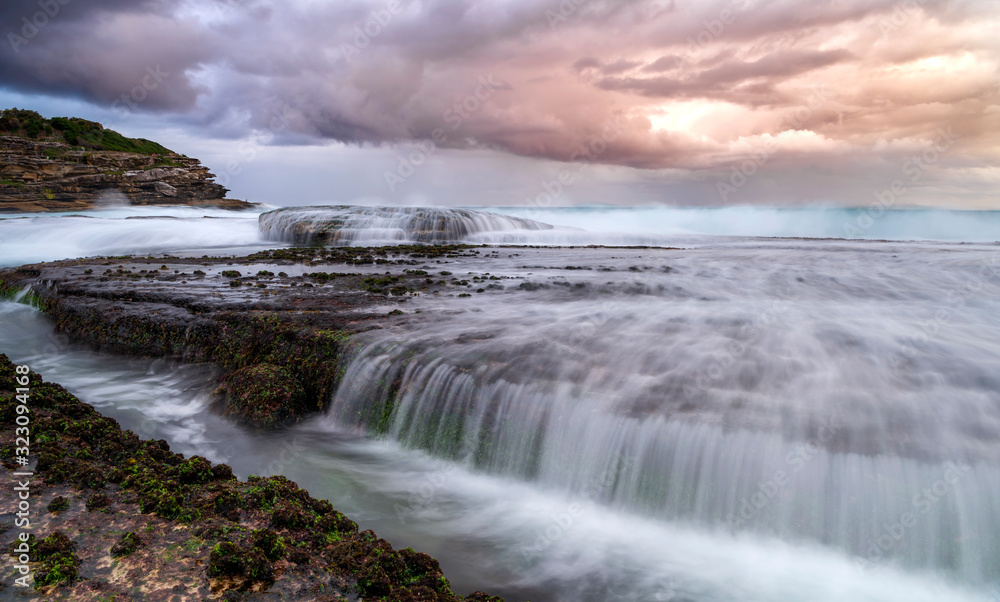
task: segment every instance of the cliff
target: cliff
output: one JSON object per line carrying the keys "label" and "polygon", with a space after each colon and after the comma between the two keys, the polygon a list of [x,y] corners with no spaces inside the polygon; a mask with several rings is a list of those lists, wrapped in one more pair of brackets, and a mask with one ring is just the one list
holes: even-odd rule
{"label": "cliff", "polygon": [[145,139],[129,139],[96,123],[79,119],[57,118],[46,120],[35,112],[9,109],[0,113],[0,135],[0,156],[0,212],[76,211],[92,208],[96,205],[126,201],[133,205],[207,205],[236,209],[249,208],[251,203],[225,198],[227,189],[214,181],[214,175],[196,159],[183,156]]}

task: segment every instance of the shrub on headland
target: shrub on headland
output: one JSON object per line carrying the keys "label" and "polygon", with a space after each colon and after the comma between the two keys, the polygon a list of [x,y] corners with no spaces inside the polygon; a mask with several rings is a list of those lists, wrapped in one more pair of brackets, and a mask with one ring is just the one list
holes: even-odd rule
{"label": "shrub on headland", "polygon": [[0,133],[26,137],[31,139],[48,138],[73,146],[98,151],[111,151],[166,155],[175,154],[170,150],[157,143],[144,139],[130,139],[113,130],[106,129],[99,123],[73,117],[54,117],[48,120],[34,110],[11,108],[0,111]]}

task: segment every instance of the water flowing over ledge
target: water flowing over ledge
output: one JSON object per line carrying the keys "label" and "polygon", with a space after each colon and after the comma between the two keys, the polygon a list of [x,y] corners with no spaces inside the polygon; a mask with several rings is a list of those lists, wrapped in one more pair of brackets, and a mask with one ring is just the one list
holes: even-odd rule
{"label": "water flowing over ledge", "polygon": [[[329,427],[378,436],[454,461],[468,470],[532,484],[543,490],[590,500],[611,510],[672,523],[822,546],[843,552],[863,569],[884,564],[949,575],[968,583],[990,583],[1000,562],[991,534],[1000,532],[1000,423],[998,385],[992,366],[1000,365],[991,316],[1000,288],[988,246],[954,258],[933,247],[908,249],[909,258],[891,247],[878,254],[826,242],[826,253],[816,255],[801,243],[794,249],[681,252],[665,250],[592,250],[568,267],[527,249],[516,259],[532,276],[518,288],[532,295],[483,298],[468,312],[445,300],[399,330],[370,332],[349,362],[327,418]],[[948,305],[947,323],[923,341],[927,300],[926,279],[965,294],[964,305]],[[539,556],[555,545],[543,533],[524,549]]]}
{"label": "water flowing over ledge", "polygon": [[[1000,469],[988,462],[966,463],[885,453],[867,454],[842,445],[873,425],[840,417],[816,426],[812,437],[784,437],[781,433],[722,426],[658,413],[662,408],[623,410],[624,400],[611,394],[594,394],[594,382],[577,366],[563,366],[563,372],[544,383],[537,372],[525,380],[510,375],[545,361],[538,355],[520,361],[478,341],[456,351],[384,340],[362,350],[350,364],[331,407],[333,421],[456,461],[471,470],[530,482],[545,489],[583,497],[616,509],[661,520],[685,522],[795,541],[810,541],[841,549],[866,566],[890,559],[915,569],[943,570],[975,583],[989,579],[1000,558],[985,534],[1000,531],[1000,516],[994,503],[1000,498]],[[480,359],[480,369],[462,360],[466,352]],[[548,548],[544,541],[533,544],[541,554]],[[611,370],[628,369],[617,363]]]}
{"label": "water flowing over ledge", "polygon": [[[267,287],[232,286],[222,275],[227,259],[144,258],[124,262],[125,271],[101,277],[103,262],[70,264],[57,288],[66,296],[71,284],[172,294],[180,301],[197,288],[216,298],[271,300],[272,292],[314,299],[314,305],[292,305],[296,317],[336,306],[333,285],[367,299],[364,279],[392,270],[418,297],[385,296],[379,303],[400,301],[403,313],[391,312],[382,328],[358,334],[356,349],[336,361],[345,370],[328,414],[282,432],[279,439],[297,442],[298,461],[273,469],[349,502],[351,490],[330,477],[365,480],[365,495],[346,507],[382,533],[403,533],[408,541],[432,542],[480,583],[486,566],[499,567],[486,582],[503,585],[510,599],[600,602],[677,599],[707,602],[726,600],[983,600],[996,583],[1000,561],[992,536],[1000,530],[1000,393],[999,256],[995,245],[784,240],[728,240],[694,249],[576,248],[285,248],[236,261],[244,279]],[[260,439],[237,434],[216,445],[215,455],[255,471],[273,461]],[[150,282],[129,277],[163,263],[169,268]],[[183,261],[209,272],[195,279]],[[305,271],[323,275],[304,288]],[[261,341],[258,328],[246,340]]]}
{"label": "water flowing over ledge", "polygon": [[501,215],[484,211],[453,208],[405,207],[320,206],[279,209],[260,215],[259,225],[262,236],[268,240],[304,244],[317,243],[347,245],[354,244],[443,243],[465,242],[469,236],[486,233],[549,230],[552,226],[528,219]]}
{"label": "water flowing over ledge", "polygon": [[367,245],[371,244],[450,243],[572,246],[666,246],[700,244],[741,237],[790,237],[914,241],[923,240],[992,242],[1000,240],[1000,211],[958,211],[910,209],[869,209],[826,207],[804,208],[744,207],[707,208],[701,207],[588,207],[568,208],[503,207],[491,208],[374,207],[346,206],[291,207],[265,213],[259,219],[261,236],[267,240],[296,244]]}

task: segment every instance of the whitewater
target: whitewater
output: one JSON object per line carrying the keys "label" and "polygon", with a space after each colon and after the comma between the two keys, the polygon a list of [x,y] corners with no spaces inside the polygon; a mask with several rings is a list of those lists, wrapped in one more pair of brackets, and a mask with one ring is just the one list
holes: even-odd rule
{"label": "whitewater", "polygon": [[213,368],[100,355],[56,335],[45,315],[22,303],[0,302],[0,351],[46,375],[144,437],[166,438],[175,450],[228,463],[240,474],[283,474],[398,546],[412,546],[439,559],[458,592],[481,588],[516,601],[1000,601],[1000,313],[1000,212],[909,210],[649,207],[467,210],[289,209],[279,221],[262,211],[238,213],[195,209],[121,208],[72,216],[7,216],[0,220],[0,263],[7,266],[79,256],[136,254],[217,255],[290,245],[302,219],[344,222],[338,244],[395,244],[426,241],[486,244],[478,258],[427,267],[471,279],[473,275],[503,277],[488,296],[415,299],[420,312],[390,328],[360,334],[328,413],[278,433],[250,432],[210,412]]}
{"label": "whitewater", "polygon": [[[733,238],[766,237],[833,238],[852,240],[1000,242],[1000,211],[955,211],[935,209],[886,210],[831,208],[772,208],[750,207],[703,208],[650,207],[632,208],[518,208],[468,209],[488,218],[479,221],[494,224],[488,230],[476,229],[475,219],[470,221],[473,228],[455,241],[474,244],[605,245],[639,245],[662,246],[693,245]],[[88,256],[139,253],[179,253],[199,248],[219,253],[274,247],[281,238],[260,230],[259,216],[277,207],[263,206],[260,210],[240,212],[194,208],[119,207],[66,214],[0,214],[0,262],[5,265]],[[356,220],[346,244],[397,244],[418,241],[392,220]],[[540,223],[542,228],[522,229],[517,226],[522,219]],[[372,212],[374,208],[362,207],[361,212]],[[505,223],[497,219],[512,218]]]}

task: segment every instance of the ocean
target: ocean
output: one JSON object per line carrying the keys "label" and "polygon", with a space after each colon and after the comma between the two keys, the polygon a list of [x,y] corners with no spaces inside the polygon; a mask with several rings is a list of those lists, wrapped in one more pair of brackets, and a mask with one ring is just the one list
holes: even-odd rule
{"label": "ocean", "polygon": [[[988,601],[1000,595],[1000,244],[1000,211],[650,207],[549,209],[499,208],[463,214],[445,208],[419,217],[350,208],[348,244],[399,244],[428,237],[426,223],[449,223],[448,238],[482,246],[479,256],[425,266],[490,283],[489,294],[414,298],[415,313],[395,326],[358,335],[328,413],[274,433],[250,432],[208,410],[216,373],[211,366],[117,357],[94,352],[53,333],[51,321],[29,305],[0,301],[0,351],[40,372],[144,437],[166,438],[174,450],[231,464],[238,475],[283,474],[399,547],[411,546],[437,558],[458,592],[481,589],[520,601]],[[306,219],[306,209],[288,209],[286,221],[258,227],[259,214],[184,208],[116,208],[68,216],[5,216],[0,221],[0,264],[7,266],[81,256],[139,254],[207,255],[238,254],[290,244],[291,223]],[[399,395],[389,394],[382,383],[400,381]]]}

